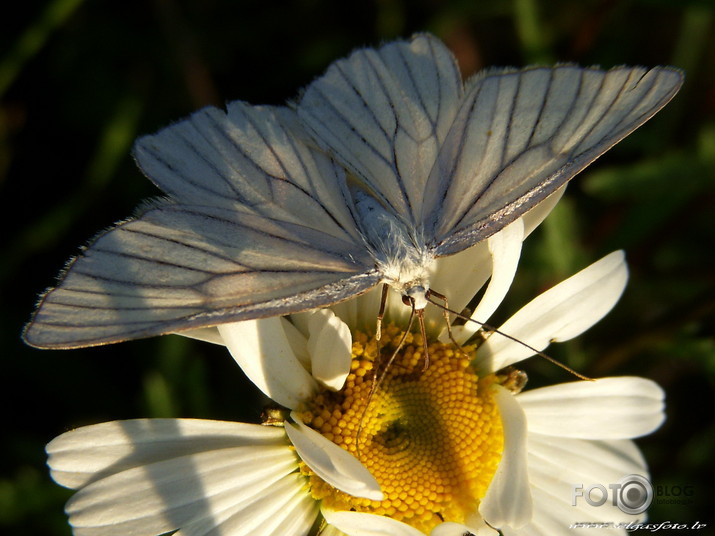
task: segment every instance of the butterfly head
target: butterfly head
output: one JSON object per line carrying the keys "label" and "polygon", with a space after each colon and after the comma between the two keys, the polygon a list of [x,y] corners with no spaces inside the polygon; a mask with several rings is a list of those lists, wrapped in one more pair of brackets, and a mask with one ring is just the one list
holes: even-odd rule
{"label": "butterfly head", "polygon": [[416,310],[421,310],[425,308],[429,300],[428,299],[430,291],[424,284],[417,284],[406,289],[402,297],[402,301],[407,305],[412,307]]}

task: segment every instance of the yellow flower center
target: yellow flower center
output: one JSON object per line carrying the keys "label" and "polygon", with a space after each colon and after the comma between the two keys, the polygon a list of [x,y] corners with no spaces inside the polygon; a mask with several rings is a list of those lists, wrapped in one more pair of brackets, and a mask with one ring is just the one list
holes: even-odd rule
{"label": "yellow flower center", "polygon": [[[464,347],[460,353],[450,344],[434,343],[429,346],[429,364],[425,369],[421,336],[410,334],[376,391],[374,360],[377,350],[376,340],[362,333],[354,333],[352,370],[340,392],[324,391],[315,397],[300,415],[304,422],[358,458],[370,471],[380,485],[385,498],[381,501],[358,498],[337,490],[304,467],[303,472],[309,475],[312,496],[332,509],[365,512],[392,517],[426,533],[443,521],[463,522],[476,512],[497,468],[503,449],[503,432],[500,417],[490,386],[498,379],[492,374],[480,380],[469,364],[475,347]],[[384,329],[380,343],[383,360],[393,354],[403,334],[392,325]]]}

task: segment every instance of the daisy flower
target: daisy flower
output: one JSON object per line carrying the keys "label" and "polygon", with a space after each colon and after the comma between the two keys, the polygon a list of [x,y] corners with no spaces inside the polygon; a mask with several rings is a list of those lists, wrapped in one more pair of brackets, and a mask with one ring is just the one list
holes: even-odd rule
{"label": "daisy flower", "polygon": [[[654,431],[663,421],[663,392],[654,382],[633,376],[570,383],[519,392],[521,375],[503,371],[534,351],[496,333],[475,336],[469,323],[451,328],[458,346],[444,335],[445,325],[437,307],[427,323],[429,362],[426,367],[421,333],[403,333],[405,308],[388,307],[380,341],[376,341],[374,324],[378,292],[328,309],[196,330],[189,335],[225,345],[248,377],[283,409],[273,410],[264,425],[184,419],[153,419],[118,421],[84,427],[59,436],[47,446],[52,477],[61,485],[78,490],[65,507],[76,536],[120,535],[155,536],[175,531],[179,535],[436,535],[494,534],[565,535],[572,523],[635,521],[608,502],[599,508],[572,499],[574,485],[615,482],[632,473],[648,476],[644,461],[631,439]],[[540,295],[499,328],[539,350],[582,333],[616,304],[628,274],[622,252],[615,252]],[[505,292],[511,277],[499,275],[498,269],[512,275],[522,238],[544,216],[531,214],[475,248],[435,263],[435,281],[449,282],[450,295],[459,295],[495,273],[475,314],[485,321]],[[467,269],[479,256],[494,260],[474,269]],[[390,367],[380,366],[394,355]]]}

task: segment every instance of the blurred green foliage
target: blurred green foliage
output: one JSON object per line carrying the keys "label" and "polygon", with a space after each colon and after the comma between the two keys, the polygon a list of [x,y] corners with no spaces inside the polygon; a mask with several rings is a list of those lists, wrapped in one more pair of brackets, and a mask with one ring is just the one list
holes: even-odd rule
{"label": "blurred green foliage", "polygon": [[[674,101],[658,116],[602,158],[573,183],[557,210],[526,244],[522,267],[501,317],[546,288],[614,249],[625,248],[631,272],[628,290],[614,311],[586,335],[552,350],[554,355],[591,376],[636,374],[657,380],[668,393],[668,420],[659,432],[639,441],[649,461],[655,484],[695,486],[690,505],[653,504],[650,520],[684,522],[712,520],[709,498],[715,448],[715,421],[710,410],[715,382],[715,71],[715,6],[711,0],[415,0],[293,0],[272,3],[229,0],[82,1],[59,0],[18,3],[0,19],[0,196],[4,207],[0,214],[0,331],[3,431],[0,447],[0,531],[17,535],[69,535],[61,506],[70,494],[51,483],[44,464],[43,445],[65,429],[100,421],[147,416],[177,416],[256,421],[263,399],[220,348],[172,336],[71,352],[44,352],[25,347],[18,338],[39,293],[50,284],[67,259],[96,232],[129,215],[142,199],[159,194],[134,166],[129,152],[134,137],[152,132],[202,106],[240,99],[256,103],[282,103],[351,48],[425,30],[439,35],[455,52],[466,75],[486,66],[562,61],[609,66],[621,64],[672,64],[687,70],[686,84]],[[571,380],[558,368],[534,359],[524,365],[535,383]]]}

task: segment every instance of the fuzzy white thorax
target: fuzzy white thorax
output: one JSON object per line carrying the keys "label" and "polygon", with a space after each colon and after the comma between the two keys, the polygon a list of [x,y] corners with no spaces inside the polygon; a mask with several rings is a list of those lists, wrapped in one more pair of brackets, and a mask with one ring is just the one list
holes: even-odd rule
{"label": "fuzzy white thorax", "polygon": [[429,288],[429,269],[435,258],[429,252],[421,237],[420,229],[411,229],[403,222],[397,219],[394,214],[385,209],[380,202],[359,188],[350,188],[362,230],[384,282],[388,284],[403,296],[409,297],[416,310],[424,309],[428,302],[427,295]]}

